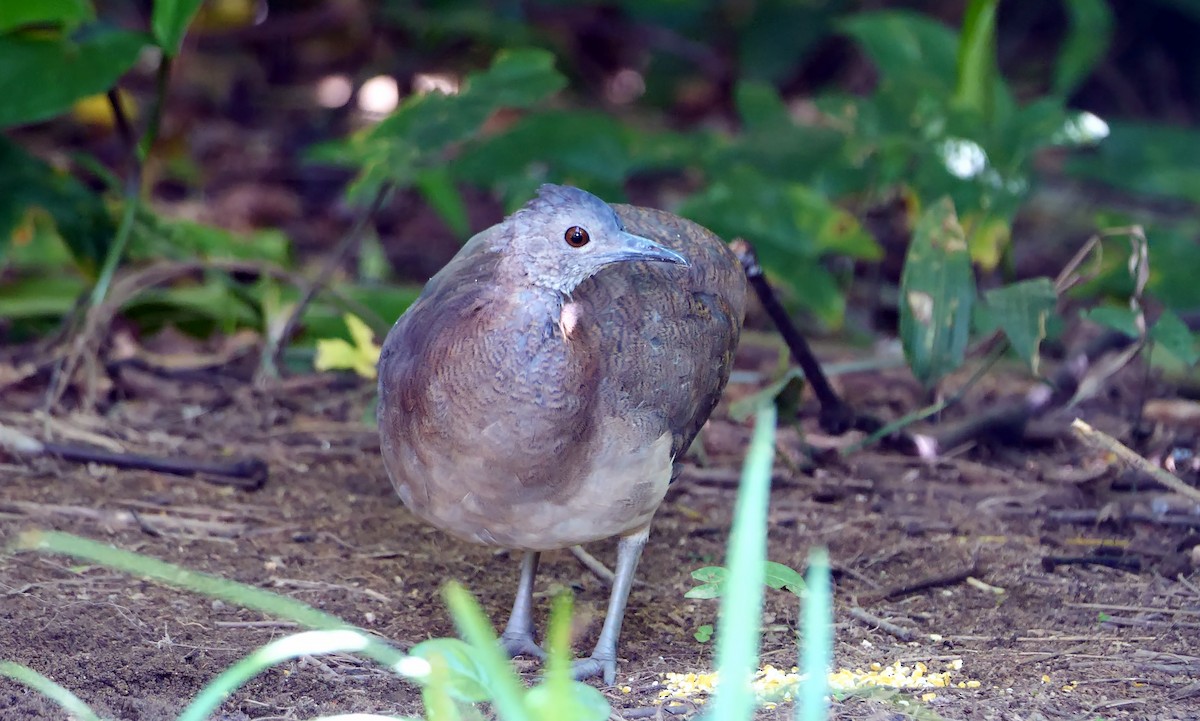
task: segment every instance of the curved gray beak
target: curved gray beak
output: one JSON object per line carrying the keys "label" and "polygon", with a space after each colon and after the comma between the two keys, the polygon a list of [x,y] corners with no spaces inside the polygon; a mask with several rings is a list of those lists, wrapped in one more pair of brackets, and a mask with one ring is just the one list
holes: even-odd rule
{"label": "curved gray beak", "polygon": [[669,263],[688,267],[689,263],[684,256],[652,240],[623,231],[619,231],[618,243],[597,258],[606,264],[611,263],[629,261],[644,261]]}

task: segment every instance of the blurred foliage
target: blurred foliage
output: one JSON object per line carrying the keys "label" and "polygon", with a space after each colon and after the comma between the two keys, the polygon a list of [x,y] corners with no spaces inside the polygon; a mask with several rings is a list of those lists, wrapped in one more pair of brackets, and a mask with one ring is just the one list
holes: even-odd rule
{"label": "blurred foliage", "polygon": [[[1071,108],[1071,100],[1111,50],[1118,8],[1106,0],[1062,0],[1063,30],[1037,86],[999,72],[997,37],[1007,6],[996,0],[971,0],[963,5],[958,29],[930,13],[837,0],[680,3],[669,0],[584,5],[548,0],[527,3],[385,0],[372,7],[382,28],[402,39],[404,63],[462,71],[457,93],[413,92],[385,118],[343,137],[309,145],[309,161],[353,169],[347,199],[361,205],[394,189],[413,190],[464,240],[471,226],[463,188],[486,188],[513,210],[545,182],[571,183],[617,203],[634,182],[656,181],[667,207],[726,236],[748,238],[792,307],[804,307],[829,328],[842,325],[852,266],[877,263],[886,255],[882,239],[863,219],[899,198],[902,233],[910,236],[900,307],[903,342],[918,377],[931,384],[961,363],[971,317],[978,332],[999,328],[1033,369],[1056,302],[1045,281],[1010,284],[1014,242],[1014,223],[1041,180],[1033,161],[1055,147],[1069,177],[1134,194],[1200,202],[1196,130],[1121,119],[1106,122]],[[0,274],[0,318],[18,319],[36,334],[71,308],[113,261],[241,259],[290,270],[294,262],[289,241],[280,233],[235,234],[198,223],[159,217],[96,161],[50,164],[0,137]],[[137,104],[150,109],[135,147],[139,168],[155,136],[169,70],[200,0],[155,0],[142,28],[115,26],[87,0],[32,0],[0,8],[0,129],[28,125],[86,106],[103,113],[96,96],[114,89],[149,47],[161,54],[156,98]],[[195,333],[249,325],[267,329],[294,301],[294,289],[209,273],[165,286],[130,305],[127,311],[155,328],[178,314]],[[1172,220],[1150,225],[1152,294],[1177,311],[1200,306],[1190,269],[1200,265],[1194,224]],[[387,289],[371,245],[346,293],[385,321],[395,317],[413,291]],[[859,53],[874,74],[866,84],[833,77],[797,93],[800,69],[833,46]],[[309,340],[327,332],[348,339],[339,305],[321,301],[304,316]],[[1106,273],[1087,288],[1094,294],[1121,293],[1120,258],[1109,254]],[[637,91],[623,100],[608,96],[613,67],[631,70]],[[944,233],[962,236],[963,254],[945,255]],[[1197,13],[1193,1],[1155,0],[1182,13]],[[64,281],[40,285],[35,279],[60,275],[65,260],[72,266]],[[1098,222],[1141,222],[1136,214],[1098,216]],[[976,297],[975,275],[988,280],[986,294]]]}

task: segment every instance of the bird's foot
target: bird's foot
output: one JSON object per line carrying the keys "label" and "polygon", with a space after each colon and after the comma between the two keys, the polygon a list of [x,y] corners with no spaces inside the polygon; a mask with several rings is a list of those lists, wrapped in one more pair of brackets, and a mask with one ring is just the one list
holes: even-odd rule
{"label": "bird's foot", "polygon": [[520,655],[527,655],[541,659],[545,659],[545,652],[536,642],[532,633],[511,632],[507,631],[501,635],[501,645],[510,658]]}
{"label": "bird's foot", "polygon": [[615,682],[617,663],[615,656],[598,656],[594,654],[590,657],[576,660],[573,665],[572,673],[576,680],[582,680],[593,677],[602,676],[605,684],[611,686]]}

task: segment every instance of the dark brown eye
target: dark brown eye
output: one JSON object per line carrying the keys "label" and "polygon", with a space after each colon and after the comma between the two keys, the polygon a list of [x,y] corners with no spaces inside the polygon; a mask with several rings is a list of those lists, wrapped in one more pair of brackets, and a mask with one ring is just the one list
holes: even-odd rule
{"label": "dark brown eye", "polygon": [[586,230],[579,226],[571,226],[565,233],[564,238],[568,245],[575,248],[580,248],[587,244],[590,240],[590,236]]}

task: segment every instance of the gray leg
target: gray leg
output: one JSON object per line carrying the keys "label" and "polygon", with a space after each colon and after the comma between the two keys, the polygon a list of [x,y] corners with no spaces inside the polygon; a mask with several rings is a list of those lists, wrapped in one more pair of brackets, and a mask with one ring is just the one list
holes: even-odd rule
{"label": "gray leg", "polygon": [[591,657],[576,662],[573,671],[575,678],[580,679],[601,675],[607,685],[612,685],[615,680],[617,661],[617,646],[626,605],[640,556],[648,538],[649,528],[632,535],[623,537],[618,542],[618,554],[615,576],[604,624]]}
{"label": "gray leg", "polygon": [[538,552],[526,552],[522,559],[519,584],[513,606],[504,632],[501,637],[502,644],[510,657],[523,654],[544,658],[544,653],[535,640],[533,629],[532,607],[533,601],[533,588],[540,555]]}

